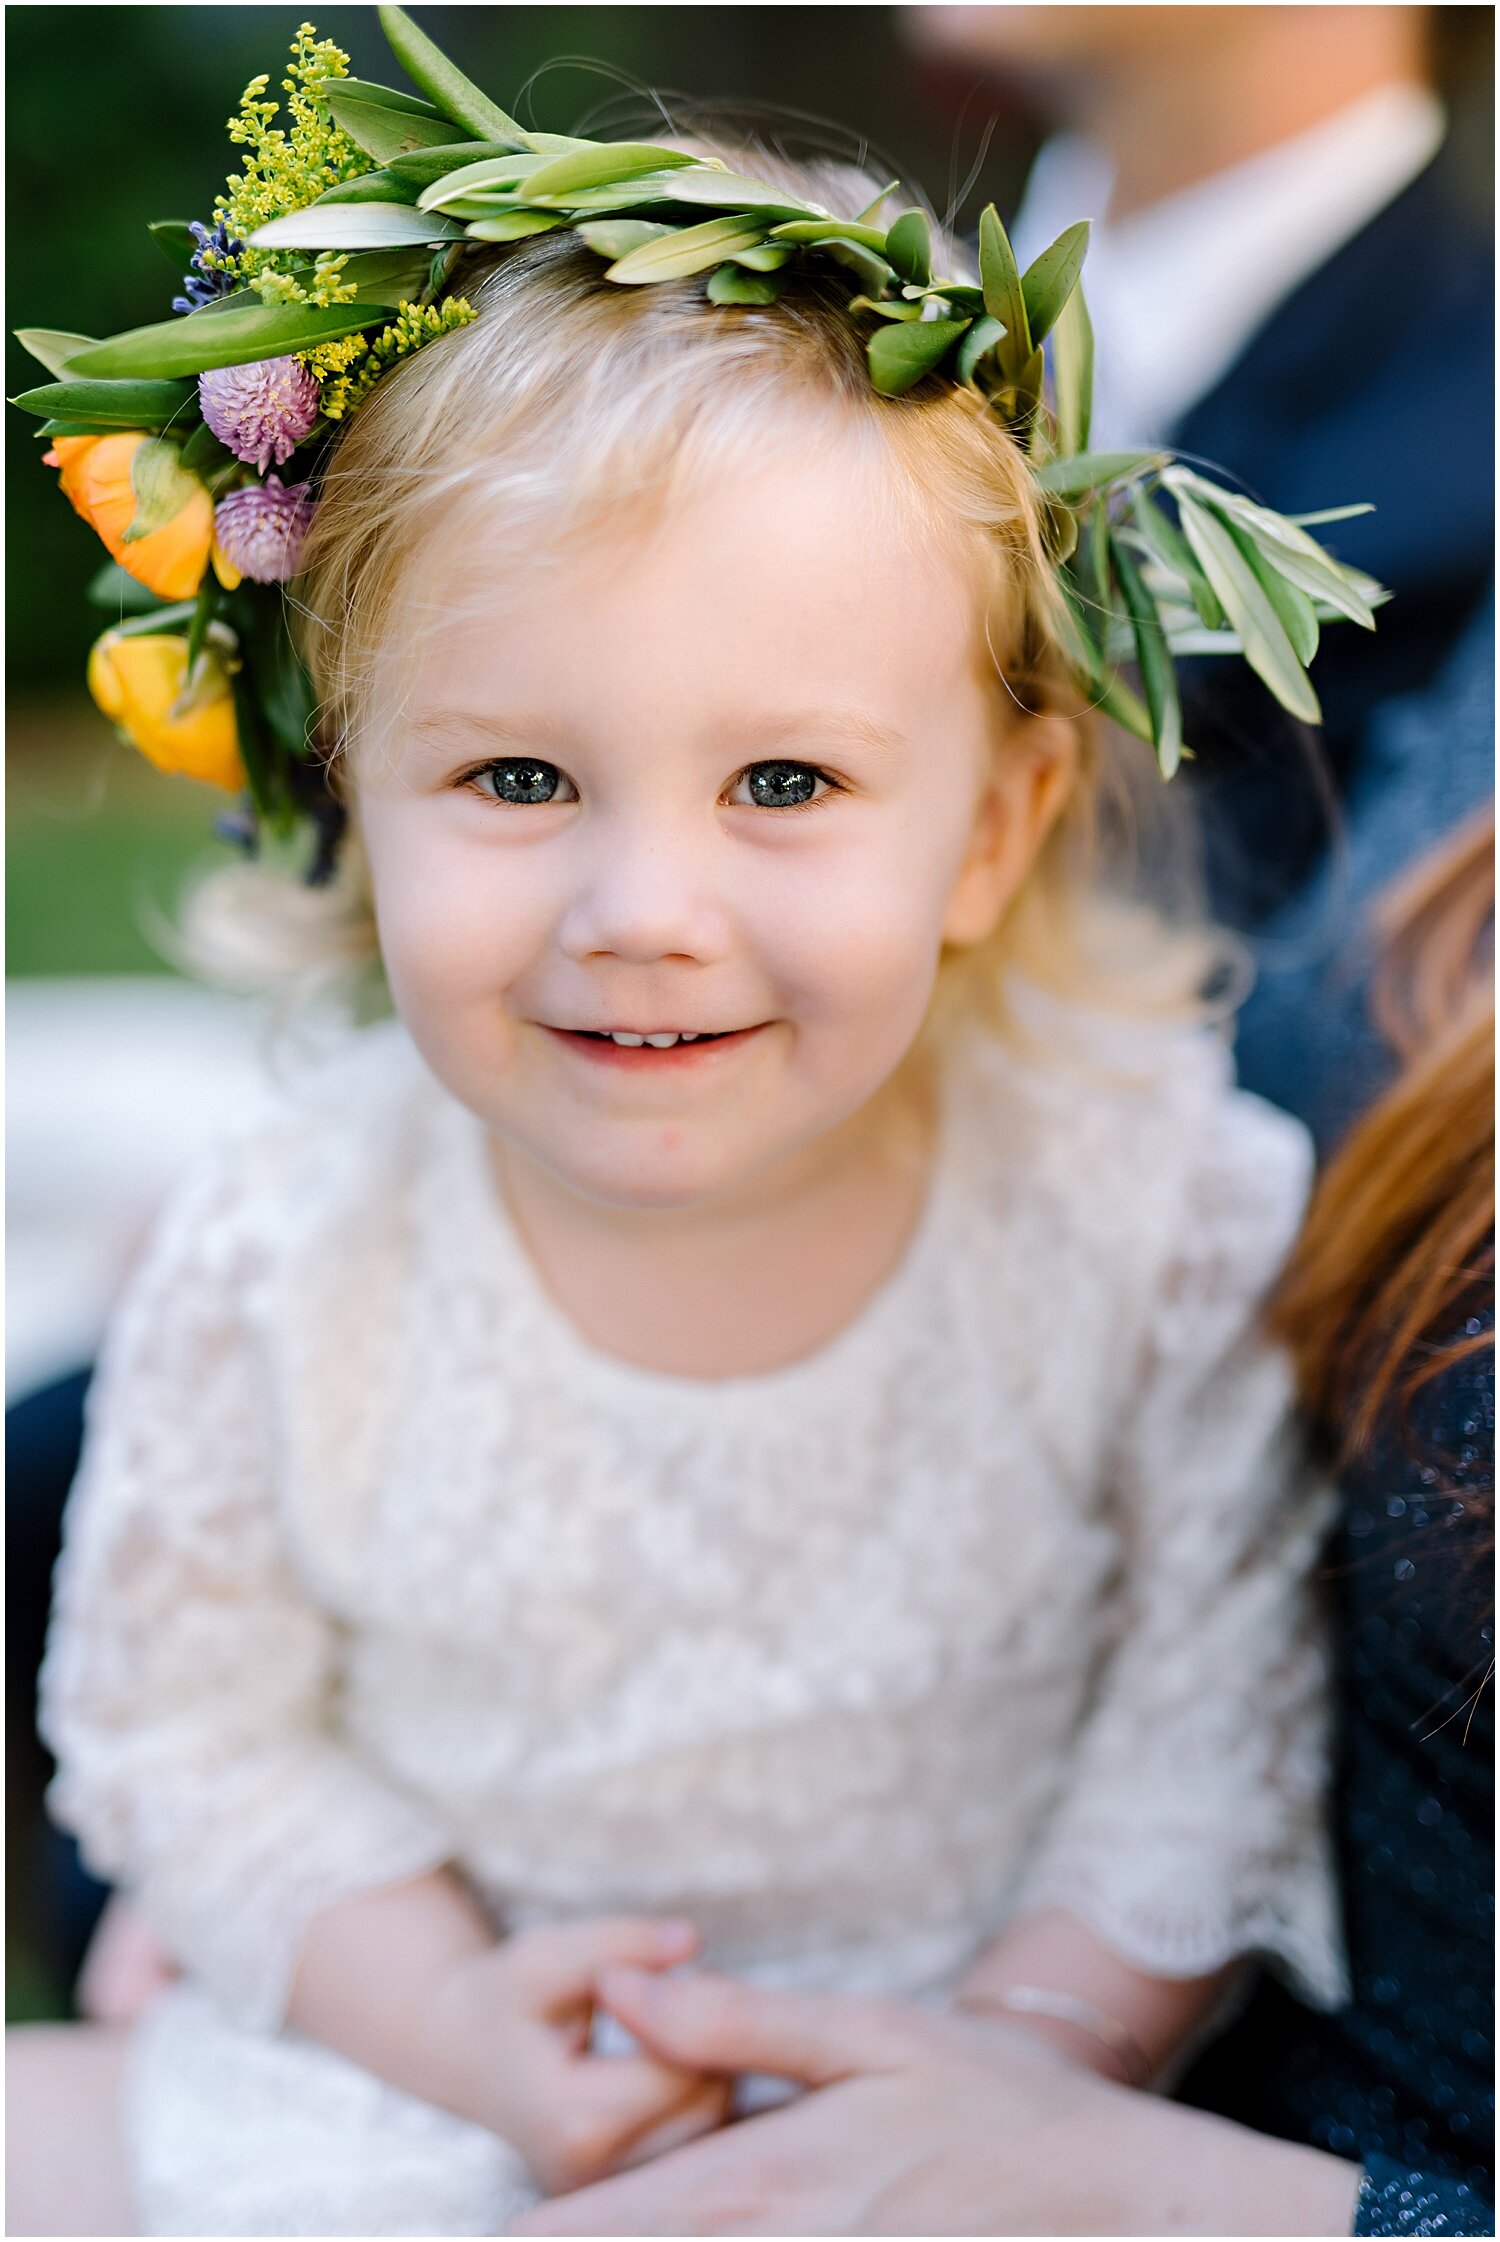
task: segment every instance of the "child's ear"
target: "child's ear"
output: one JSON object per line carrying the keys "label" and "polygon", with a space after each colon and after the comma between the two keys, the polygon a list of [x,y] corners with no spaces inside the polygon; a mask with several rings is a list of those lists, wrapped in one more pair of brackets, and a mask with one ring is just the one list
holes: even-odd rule
{"label": "child's ear", "polygon": [[949,900],[942,930],[945,943],[967,948],[983,941],[994,929],[1031,868],[1075,781],[1078,758],[1077,727],[1066,716],[1029,714],[995,747],[981,795],[975,808],[968,849]]}

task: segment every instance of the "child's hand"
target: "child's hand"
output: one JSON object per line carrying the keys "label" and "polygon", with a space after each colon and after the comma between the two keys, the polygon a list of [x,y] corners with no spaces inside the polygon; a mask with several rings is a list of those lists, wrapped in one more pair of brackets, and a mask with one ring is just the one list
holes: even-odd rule
{"label": "child's hand", "polygon": [[452,2083],[444,2099],[506,2139],[521,2153],[539,2187],[549,2194],[565,2193],[716,2128],[726,2116],[731,2082],[675,2068],[641,2051],[611,2056],[589,2052],[598,1972],[616,1963],[666,1970],[689,1957],[698,1944],[692,1925],[621,1917],[525,1930],[455,1964],[440,1982],[419,2024],[424,2040]]}
{"label": "child's hand", "polygon": [[179,1975],[177,1965],[130,1900],[121,1893],[111,1895],[91,1938],[76,1985],[75,2000],[81,2015],[97,2023],[133,2024],[160,1991]]}

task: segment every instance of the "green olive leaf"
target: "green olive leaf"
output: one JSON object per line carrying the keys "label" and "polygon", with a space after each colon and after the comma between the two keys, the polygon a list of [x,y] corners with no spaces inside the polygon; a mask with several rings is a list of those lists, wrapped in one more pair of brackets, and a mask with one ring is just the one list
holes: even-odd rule
{"label": "green olive leaf", "polygon": [[1226,622],[1223,610],[1196,557],[1180,530],[1143,490],[1137,488],[1132,497],[1132,513],[1141,536],[1158,563],[1181,578],[1202,624],[1209,630],[1221,630]]}
{"label": "green olive leaf", "polygon": [[1230,522],[1229,533],[1257,578],[1283,626],[1300,663],[1306,668],[1317,654],[1320,634],[1318,619],[1311,599],[1294,583],[1280,574],[1268,550],[1259,546],[1242,528]]}
{"label": "green olive leaf", "polygon": [[420,147],[450,143],[455,137],[451,121],[429,104],[380,85],[352,78],[325,80],[318,91],[338,127],[380,165]]}
{"label": "green olive leaf", "polygon": [[863,291],[880,295],[889,288],[894,279],[892,268],[879,256],[859,243],[841,239],[831,239],[805,246],[808,253],[824,257],[854,274]]}
{"label": "green olive leaf", "polygon": [[750,249],[737,252],[733,261],[748,270],[760,273],[774,272],[786,265],[796,253],[794,245],[782,244],[766,241]]}
{"label": "green olive leaf", "polygon": [[1126,730],[1155,747],[1155,732],[1150,713],[1143,703],[1113,671],[1090,631],[1079,592],[1065,573],[1059,578],[1064,594],[1063,633],[1072,662],[1085,685],[1092,702]]}
{"label": "green olive leaf", "polygon": [[902,280],[919,287],[928,285],[932,278],[930,225],[926,216],[920,209],[912,209],[903,213],[886,233],[882,252]]}
{"label": "green olive leaf", "polygon": [[70,359],[83,351],[97,347],[93,338],[70,332],[32,328],[14,331],[15,337],[33,358],[37,359],[54,377],[62,377]]}
{"label": "green olive leaf", "polygon": [[1033,347],[1039,347],[1056,322],[1076,287],[1091,236],[1088,220],[1070,226],[1027,269],[1020,281]]}
{"label": "green olive leaf", "polygon": [[735,250],[752,247],[765,238],[764,226],[740,216],[728,216],[673,230],[669,238],[643,243],[607,268],[604,278],[623,285],[636,285],[690,276],[718,264]]}
{"label": "green olive leaf", "polygon": [[775,225],[771,230],[774,239],[807,245],[822,246],[834,240],[855,244],[884,257],[888,237],[875,228],[856,222],[831,219],[825,216],[790,220]]}
{"label": "green olive leaf", "polygon": [[1180,763],[1182,751],[1182,713],[1175,667],[1157,610],[1132,553],[1117,537],[1112,539],[1112,561],[1131,621],[1142,684],[1151,722],[1158,764],[1164,777],[1171,777]]}
{"label": "green olive leaf", "polygon": [[869,338],[866,350],[872,381],[879,394],[896,397],[910,389],[941,363],[955,342],[967,331],[968,321],[917,321],[881,325]]}
{"label": "green olive leaf", "polygon": [[461,162],[445,168],[424,184],[418,192],[417,207],[424,210],[443,208],[450,200],[466,198],[484,192],[507,194],[514,192],[522,180],[542,168],[545,159],[534,153],[500,153]]}
{"label": "green olive leaf", "polygon": [[711,301],[724,305],[764,305],[775,301],[786,284],[773,273],[760,273],[743,269],[738,263],[731,261],[720,265],[710,276],[706,292]]}
{"label": "green olive leaf", "polygon": [[1305,722],[1321,723],[1319,702],[1274,606],[1221,518],[1181,489],[1177,494],[1183,531],[1239,639],[1245,659],[1284,708]]}
{"label": "green olive leaf", "polygon": [[386,203],[411,205],[415,192],[391,168],[372,171],[338,183],[328,189],[307,207],[314,209],[353,203]]}
{"label": "green olive leaf", "polygon": [[1363,502],[1314,512],[1281,517],[1291,526],[1304,528],[1338,522],[1372,513],[1376,510],[1372,502]]}
{"label": "green olive leaf", "polygon": [[856,214],[855,222],[863,224],[873,224],[882,204],[896,191],[900,184],[899,180],[894,180],[885,185],[866,207]]}
{"label": "green olive leaf", "polygon": [[179,273],[185,272],[198,249],[198,244],[187,221],[163,220],[148,222],[148,231],[168,260]]}
{"label": "green olive leaf", "polygon": [[754,216],[766,224],[816,215],[814,207],[735,174],[702,168],[683,167],[676,170],[661,170],[616,184],[577,190],[563,197],[534,198],[528,184],[527,199],[556,203],[582,215],[605,215],[635,211],[662,204],[704,207]]}
{"label": "green olive leaf", "polygon": [[23,392],[9,401],[21,409],[43,416],[82,421],[111,428],[161,430],[187,415],[196,419],[198,409],[196,385],[179,381],[122,380],[118,381],[76,381],[64,380]]}
{"label": "green olive leaf", "polygon": [[950,280],[938,280],[924,287],[903,286],[902,293],[913,300],[935,301],[949,308],[943,315],[954,314],[965,317],[978,317],[985,314],[984,292],[978,287]]}
{"label": "green olive leaf", "polygon": [[398,5],[380,5],[379,19],[393,53],[410,79],[442,114],[477,137],[523,148],[534,145],[533,138],[459,71]]}
{"label": "green olive leaf", "polygon": [[700,159],[653,144],[603,143],[544,162],[528,180],[528,197],[568,200],[575,193],[624,183],[641,175],[656,175],[677,168],[701,167],[723,173],[727,167],[710,159]]}
{"label": "green olive leaf", "polygon": [[1094,356],[1093,330],[1082,287],[1075,285],[1053,324],[1051,337],[1057,448],[1063,456],[1087,452],[1091,432]]}
{"label": "green olive leaf", "polygon": [[387,305],[414,300],[429,278],[429,260],[420,247],[415,250],[399,249],[363,251],[348,255],[339,274],[340,280],[357,288],[356,302],[372,302]]}
{"label": "green olive leaf", "polygon": [[472,240],[495,243],[508,242],[547,232],[565,226],[567,222],[565,215],[521,208],[502,212],[470,223],[466,229],[467,237]]}
{"label": "green olive leaf", "polygon": [[999,321],[986,314],[971,323],[959,346],[955,361],[955,371],[959,380],[972,386],[976,369],[981,359],[994,351],[1004,335],[1004,329]]}
{"label": "green olive leaf", "polygon": [[[392,158],[386,166],[387,174],[417,194],[443,178],[493,160],[518,161],[498,143],[471,141],[437,144]],[[534,165],[542,160],[538,157],[529,156],[518,160]]]}
{"label": "green olive leaf", "polygon": [[257,248],[335,250],[381,249],[439,242],[462,237],[462,226],[444,216],[393,203],[317,205],[269,221],[251,234],[250,245]]}
{"label": "green olive leaf", "polygon": [[255,300],[254,305],[205,316],[177,317],[91,344],[68,361],[68,377],[165,378],[311,350],[317,345],[387,323],[394,314],[395,306],[351,305],[328,308],[300,305],[267,307]]}
{"label": "green olive leaf", "polygon": [[1133,451],[1081,453],[1060,457],[1038,470],[1037,480],[1050,495],[1066,500],[1076,498],[1124,479],[1160,468],[1166,456],[1159,452]]}
{"label": "green olive leaf", "polygon": [[1375,628],[1373,606],[1366,587],[1369,581],[1337,560],[1289,519],[1222,489],[1175,463],[1163,473],[1162,481],[1180,501],[1186,495],[1244,529],[1270,553],[1279,572],[1314,600],[1323,599],[1341,614],[1370,630]]}
{"label": "green olive leaf", "polygon": [[115,562],[110,560],[90,578],[84,596],[89,605],[117,615],[148,615],[158,620],[167,612],[158,596],[132,577]]}
{"label": "green olive leaf", "polygon": [[1019,273],[1010,242],[993,203],[981,213],[979,232],[981,281],[986,311],[1007,330],[1002,367],[1008,378],[1016,380],[1033,351],[1027,311]]}
{"label": "green olive leaf", "polygon": [[915,322],[921,319],[921,305],[873,298],[860,293],[850,298],[846,308],[851,315],[870,314],[891,322]]}
{"label": "green olive leaf", "polygon": [[657,222],[634,219],[614,219],[589,222],[576,226],[576,233],[590,248],[612,260],[619,259],[648,242],[674,234],[679,229]]}

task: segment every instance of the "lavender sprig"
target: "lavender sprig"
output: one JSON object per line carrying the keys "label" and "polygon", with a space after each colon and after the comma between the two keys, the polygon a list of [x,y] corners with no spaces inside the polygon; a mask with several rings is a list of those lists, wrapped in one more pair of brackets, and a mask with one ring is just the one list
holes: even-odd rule
{"label": "lavender sprig", "polygon": [[190,270],[183,283],[185,293],[172,299],[172,310],[185,313],[198,309],[235,290],[241,284],[234,276],[213,266],[205,267],[202,262],[202,251],[209,250],[218,258],[238,258],[244,254],[245,244],[231,236],[223,221],[211,229],[197,221],[191,221],[188,228],[198,245],[198,252],[190,259]]}

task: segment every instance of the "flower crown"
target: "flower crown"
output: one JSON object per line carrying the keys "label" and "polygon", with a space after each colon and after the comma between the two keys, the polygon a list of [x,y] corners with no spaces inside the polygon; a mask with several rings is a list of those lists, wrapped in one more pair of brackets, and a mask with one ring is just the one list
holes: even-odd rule
{"label": "flower crown", "polygon": [[[63,490],[113,556],[88,595],[119,618],[90,653],[89,689],[124,737],[154,762],[244,794],[243,812],[220,828],[249,849],[311,821],[318,838],[308,878],[330,877],[343,821],[314,740],[315,696],[287,626],[282,586],[295,575],[329,451],[342,425],[391,369],[476,316],[460,290],[468,251],[567,228],[604,261],[604,279],[626,287],[704,275],[707,300],[730,311],[772,303],[812,269],[846,286],[876,392],[894,399],[935,378],[967,386],[997,412],[1023,449],[1042,499],[1069,657],[1086,698],[1152,745],[1167,777],[1185,753],[1175,656],[1238,652],[1291,714],[1315,724],[1321,713],[1307,674],[1323,623],[1345,617],[1371,629],[1382,588],[1323,549],[1307,528],[1370,510],[1357,505],[1287,519],[1153,451],[1091,451],[1092,334],[1080,282],[1089,226],[1076,223],[1022,272],[993,205],[980,216],[978,285],[934,275],[929,219],[914,207],[881,225],[894,183],[853,221],[704,159],[654,144],[596,141],[525,130],[449,62],[399,6],[381,6],[380,23],[416,94],[349,77],[347,56],[303,24],[291,49],[286,126],[262,76],[248,86],[229,138],[249,151],[206,224],[159,221],[149,230],[186,278],[168,320],[105,339],[28,329],[18,337],[54,378],[11,401],[40,416]],[[1139,694],[1118,673],[1133,662]]]}

